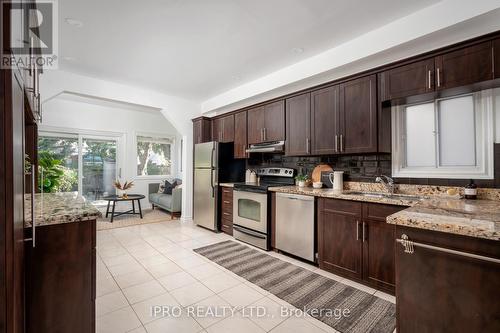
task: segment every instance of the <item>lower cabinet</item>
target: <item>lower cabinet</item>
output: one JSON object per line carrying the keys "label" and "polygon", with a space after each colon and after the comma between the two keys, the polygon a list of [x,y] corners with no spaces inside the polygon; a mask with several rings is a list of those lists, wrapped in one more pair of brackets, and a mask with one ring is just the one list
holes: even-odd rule
{"label": "lower cabinet", "polygon": [[[397,331],[404,333],[437,332],[463,333],[476,332],[500,332],[500,303],[498,299],[500,295],[500,247],[497,240],[488,240],[433,231],[397,226],[396,231],[397,238],[407,237],[409,241],[416,242],[412,248],[405,249],[400,243],[396,244],[396,285]],[[474,257],[470,255],[478,255],[482,257]],[[451,254],[448,250],[455,250]]]}
{"label": "lower cabinet", "polygon": [[221,215],[220,213],[221,219],[221,231],[232,236],[233,232],[233,189],[228,187],[221,187]]}
{"label": "lower cabinet", "polygon": [[375,288],[394,293],[395,281],[394,252],[395,227],[385,222],[387,216],[405,208],[405,207],[380,204],[364,203],[344,200],[320,198],[318,204],[318,259],[320,268],[331,272],[369,285]]}
{"label": "lower cabinet", "polygon": [[26,243],[26,323],[27,327],[26,332],[49,333],[90,333],[95,332],[96,267],[96,220],[41,226],[36,228],[35,248],[30,243]]}

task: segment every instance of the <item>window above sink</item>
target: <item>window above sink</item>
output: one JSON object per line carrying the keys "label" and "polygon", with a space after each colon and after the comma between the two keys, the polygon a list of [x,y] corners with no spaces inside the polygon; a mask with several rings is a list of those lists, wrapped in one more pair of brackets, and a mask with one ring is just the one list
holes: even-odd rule
{"label": "window above sink", "polygon": [[493,179],[494,119],[494,96],[500,93],[500,89],[490,89],[474,93],[439,99],[424,103],[396,106],[392,107],[392,177],[429,178],[480,179]]}

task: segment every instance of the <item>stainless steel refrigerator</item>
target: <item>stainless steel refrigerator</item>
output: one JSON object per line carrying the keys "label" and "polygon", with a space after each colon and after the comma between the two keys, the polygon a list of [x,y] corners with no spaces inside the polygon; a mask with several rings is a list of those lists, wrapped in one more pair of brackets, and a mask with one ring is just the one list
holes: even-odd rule
{"label": "stainless steel refrigerator", "polygon": [[244,181],[245,167],[245,160],[238,159],[234,159],[234,147],[233,143],[206,142],[194,145],[194,222],[198,225],[214,231],[218,231],[218,217],[220,212],[219,203],[218,184],[226,182],[239,182]]}

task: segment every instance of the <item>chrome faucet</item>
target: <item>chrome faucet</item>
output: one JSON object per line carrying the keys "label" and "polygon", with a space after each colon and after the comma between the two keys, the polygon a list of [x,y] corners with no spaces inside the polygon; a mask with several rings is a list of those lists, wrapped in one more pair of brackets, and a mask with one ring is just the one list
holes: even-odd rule
{"label": "chrome faucet", "polygon": [[375,181],[378,183],[380,183],[385,186],[385,188],[389,191],[391,195],[394,194],[395,187],[394,180],[390,177],[383,175],[376,177]]}

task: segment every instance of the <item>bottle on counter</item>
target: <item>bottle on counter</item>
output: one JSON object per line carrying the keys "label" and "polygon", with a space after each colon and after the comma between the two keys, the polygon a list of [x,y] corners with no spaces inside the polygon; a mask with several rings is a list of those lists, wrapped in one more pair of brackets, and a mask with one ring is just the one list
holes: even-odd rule
{"label": "bottle on counter", "polygon": [[465,199],[473,199],[471,200],[477,199],[477,186],[472,179],[471,179],[469,184],[464,188],[464,195]]}

